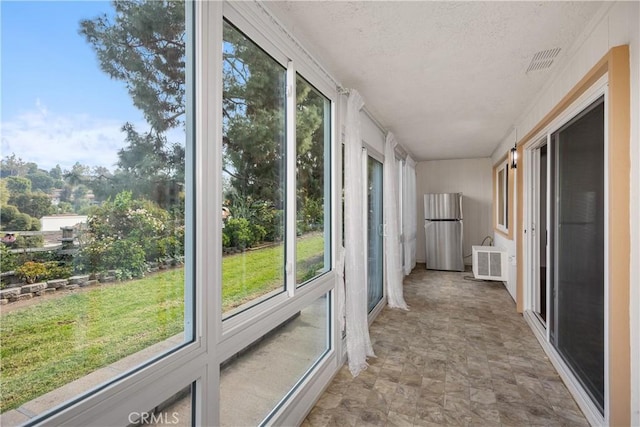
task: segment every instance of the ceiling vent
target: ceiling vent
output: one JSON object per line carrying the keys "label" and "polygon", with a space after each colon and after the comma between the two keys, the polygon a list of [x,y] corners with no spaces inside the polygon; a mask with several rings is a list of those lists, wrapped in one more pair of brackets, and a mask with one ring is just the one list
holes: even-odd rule
{"label": "ceiling vent", "polygon": [[550,68],[554,60],[557,56],[561,50],[561,48],[556,48],[538,52],[533,56],[533,57],[525,73],[528,73],[534,71],[538,71]]}

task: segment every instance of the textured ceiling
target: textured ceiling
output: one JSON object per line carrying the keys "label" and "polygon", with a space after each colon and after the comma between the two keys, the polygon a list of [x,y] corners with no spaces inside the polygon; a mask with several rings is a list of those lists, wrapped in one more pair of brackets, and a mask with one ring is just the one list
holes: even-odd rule
{"label": "textured ceiling", "polygon": [[[267,3],[275,14],[309,50],[345,87],[357,89],[363,96],[368,110],[419,160],[489,157],[498,144],[511,130],[514,123],[561,62],[578,35],[601,6],[601,2],[413,2],[396,1],[376,2],[319,2],[280,1]],[[556,48],[562,48],[550,69],[526,72],[536,52]]]}

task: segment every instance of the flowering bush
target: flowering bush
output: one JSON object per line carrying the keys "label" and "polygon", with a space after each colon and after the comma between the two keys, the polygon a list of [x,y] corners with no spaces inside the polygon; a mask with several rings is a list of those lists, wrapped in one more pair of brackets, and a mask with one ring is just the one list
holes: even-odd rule
{"label": "flowering bush", "polygon": [[45,275],[47,271],[45,264],[43,263],[29,261],[16,268],[15,273],[20,277],[24,279],[27,283],[31,284],[36,282],[37,280]]}
{"label": "flowering bush", "polygon": [[95,273],[110,270],[116,271],[117,278],[122,279],[127,279],[137,277],[143,277],[146,270],[145,253],[141,246],[135,241],[128,239],[120,239],[107,238],[100,240],[94,240],[82,249],[77,259],[76,268],[81,271]]}
{"label": "flowering bush", "polygon": [[[88,243],[82,250],[81,258],[82,268],[86,271],[93,271],[95,265],[104,265],[106,261],[99,259],[112,251],[109,247],[118,242],[129,242],[119,244],[119,248],[128,252],[133,251],[133,246],[142,250],[144,261],[157,261],[167,257],[177,258],[183,255],[184,247],[184,227],[182,218],[176,218],[172,220],[169,213],[148,200],[133,200],[131,192],[125,191],[118,194],[113,201],[108,201],[99,207],[94,209],[88,220]],[[127,262],[123,259],[125,270],[135,275],[139,268],[127,264],[137,264],[137,259]],[[109,269],[119,269],[118,265]]]}

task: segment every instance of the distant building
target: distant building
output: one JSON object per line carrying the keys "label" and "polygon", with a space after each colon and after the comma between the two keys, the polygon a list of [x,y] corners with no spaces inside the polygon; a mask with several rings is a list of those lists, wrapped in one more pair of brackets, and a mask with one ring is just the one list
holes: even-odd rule
{"label": "distant building", "polygon": [[58,215],[44,216],[40,219],[42,231],[59,231],[61,227],[71,227],[81,223],[86,223],[88,218],[86,215],[66,214],[60,214]]}
{"label": "distant building", "polygon": [[56,206],[60,204],[61,198],[62,189],[53,189],[49,195],[50,196],[52,205]]}

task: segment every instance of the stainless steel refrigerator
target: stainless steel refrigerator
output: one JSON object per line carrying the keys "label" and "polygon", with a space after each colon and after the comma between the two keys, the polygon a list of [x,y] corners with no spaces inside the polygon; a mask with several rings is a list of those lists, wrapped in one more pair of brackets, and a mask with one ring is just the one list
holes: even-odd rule
{"label": "stainless steel refrigerator", "polygon": [[426,246],[426,269],[464,271],[463,252],[462,244],[463,234],[462,193],[432,193],[424,195],[425,228]]}

